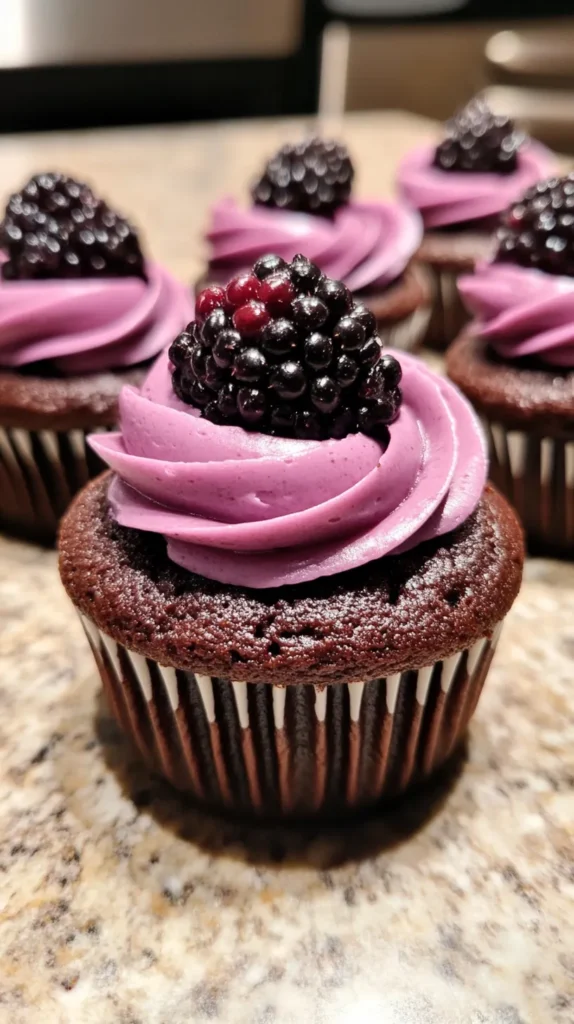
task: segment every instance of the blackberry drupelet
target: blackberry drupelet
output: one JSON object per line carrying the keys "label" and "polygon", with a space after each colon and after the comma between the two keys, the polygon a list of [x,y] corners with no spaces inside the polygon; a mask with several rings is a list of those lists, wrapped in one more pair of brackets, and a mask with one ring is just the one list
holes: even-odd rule
{"label": "blackberry drupelet", "polygon": [[32,177],[20,192],[13,194],[8,201],[0,231],[0,243],[8,257],[2,268],[3,277],[9,280],[135,276],[145,278],[144,259],[136,232],[130,224],[93,193],[90,187],[62,174],[44,173]]}
{"label": "blackberry drupelet", "polygon": [[435,150],[434,165],[444,171],[493,172],[510,173],[516,169],[519,149],[524,140],[524,134],[518,131],[510,117],[494,115],[484,100],[480,98],[476,98],[454,116],[446,125],[446,137]]}
{"label": "blackberry drupelet", "polygon": [[528,267],[533,267],[551,274],[574,276],[574,172],[564,177],[549,179],[529,188],[521,198],[509,207],[502,218],[502,225],[498,233],[498,249],[495,261],[513,263]]}
{"label": "blackberry drupelet", "polygon": [[252,189],[252,196],[255,204],[290,210],[331,216],[335,209],[348,201],[354,175],[354,169],[345,145],[336,141],[313,138],[295,145],[290,144],[282,147],[268,162],[262,176]]}
{"label": "blackberry drupelet", "polygon": [[373,314],[360,303],[356,303],[344,284],[324,277],[317,266],[299,254],[288,264],[273,255],[260,258],[251,273],[238,276],[224,288],[207,288],[197,297],[196,318],[173,342],[169,351],[174,392],[185,402],[197,408],[209,420],[281,436],[313,440],[343,437],[358,430],[387,439],[387,426],[397,417],[401,402],[401,366],[392,354],[383,354]]}

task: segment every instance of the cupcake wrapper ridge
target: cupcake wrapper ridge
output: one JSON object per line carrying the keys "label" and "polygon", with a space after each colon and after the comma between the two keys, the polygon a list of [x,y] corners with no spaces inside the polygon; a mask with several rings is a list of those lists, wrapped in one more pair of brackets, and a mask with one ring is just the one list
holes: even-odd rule
{"label": "cupcake wrapper ridge", "polygon": [[458,290],[458,279],[461,274],[450,270],[444,270],[434,266],[428,266],[432,284],[432,311],[426,335],[424,339],[425,343],[435,349],[443,351],[460,333],[469,321],[470,317],[463,303]]}
{"label": "cupcake wrapper ridge", "polygon": [[503,423],[483,420],[489,444],[491,478],[496,487],[506,496],[519,514],[531,545],[543,551],[574,557],[574,434],[556,437],[538,435],[511,428]]}
{"label": "cupcake wrapper ridge", "polygon": [[431,315],[431,308],[427,305],[422,305],[402,320],[391,323],[380,319],[377,324],[378,333],[384,346],[404,351],[415,351],[421,346],[429,328],[429,323]]}
{"label": "cupcake wrapper ridge", "polygon": [[88,481],[101,473],[105,467],[85,441],[90,433],[106,432],[115,428],[97,427],[84,430],[79,428],[60,432],[45,429],[33,431],[22,428],[0,426],[0,526],[28,538],[50,542],[54,540],[59,521],[74,496]]}
{"label": "cupcake wrapper ridge", "polygon": [[98,629],[89,618],[81,617],[113,713],[144,759],[181,789],[209,807],[271,816],[333,813],[364,806],[399,794],[412,784],[423,780],[455,751],[475,710],[497,643],[502,623],[469,649],[422,668],[371,681],[315,686],[308,684],[284,686],[221,679],[164,666],[122,646]]}

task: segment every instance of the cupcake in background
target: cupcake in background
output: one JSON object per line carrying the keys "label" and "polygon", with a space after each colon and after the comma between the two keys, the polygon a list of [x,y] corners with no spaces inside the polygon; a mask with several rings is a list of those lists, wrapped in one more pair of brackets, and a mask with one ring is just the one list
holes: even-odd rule
{"label": "cupcake in background", "polygon": [[245,273],[258,257],[273,252],[287,262],[302,251],[331,278],[340,281],[374,312],[383,341],[403,349],[415,349],[427,329],[430,297],[427,275],[411,261],[422,240],[422,224],[418,214],[401,204],[378,201],[359,201],[352,198],[354,169],[346,147],[339,142],[315,138],[293,145],[285,145],[270,159],[252,190],[252,205],[241,205],[231,198],[223,199],[212,207],[207,234],[209,249],[208,268],[197,287],[200,291],[208,284],[228,282],[231,277]]}
{"label": "cupcake in background", "polygon": [[[487,465],[483,434],[471,408],[455,388],[408,354],[383,351],[370,312],[322,275],[317,266],[300,254],[289,266],[270,256],[257,261],[241,291],[236,283],[198,295],[195,321],[155,364],[141,390],[125,387],[120,398],[121,433],[95,436],[90,443],[113,471],[90,484],[69,509],[60,532],[61,580],[80,613],[112,708],[143,756],[177,785],[210,806],[273,815],[338,813],[402,793],[444,763],[460,744],[486,678],[503,621],[519,589],[523,559],[522,534],[514,512],[494,489],[485,485]],[[280,265],[285,284],[281,303],[265,287]]]}
{"label": "cupcake in background", "polygon": [[490,445],[491,477],[520,513],[532,550],[574,557],[574,173],[566,177],[544,181],[528,190],[504,215],[495,260],[480,266],[475,275],[461,278],[460,292],[476,322],[451,347],[447,356],[448,373],[472,402],[486,424]]}
{"label": "cupcake in background", "polygon": [[145,260],[135,228],[84,184],[62,174],[44,173],[33,176],[8,202],[0,230],[2,253],[0,286],[0,527],[47,543],[54,539],[58,522],[75,492],[102,467],[84,442],[87,433],[112,429],[117,422],[117,399],[123,384],[138,384],[154,358],[192,317],[193,305],[185,290],[163,267]]}
{"label": "cupcake in background", "polygon": [[460,274],[471,272],[478,261],[489,258],[495,246],[493,237],[501,213],[517,195],[543,177],[553,172],[555,164],[552,154],[541,144],[526,137],[508,117],[494,115],[482,98],[475,98],[446,125],[445,137],[438,145],[426,144],[410,152],[401,163],[398,173],[398,189],[402,199],[419,211],[423,220],[425,233],[418,258],[431,270],[433,289],[433,312],[426,341],[435,347],[445,348],[467,322],[468,316],[457,292],[457,280]]}

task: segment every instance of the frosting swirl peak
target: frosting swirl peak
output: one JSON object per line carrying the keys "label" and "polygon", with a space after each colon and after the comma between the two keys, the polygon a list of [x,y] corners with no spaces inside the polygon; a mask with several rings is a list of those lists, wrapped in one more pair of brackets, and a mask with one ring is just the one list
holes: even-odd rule
{"label": "frosting swirl peak", "polygon": [[387,286],[399,277],[419,246],[422,238],[422,226],[418,214],[399,204],[380,202],[350,202],[338,208],[331,218],[284,210],[271,209],[261,206],[241,207],[230,197],[213,205],[207,239],[211,246],[210,268],[225,279],[250,267],[254,260],[265,253],[272,252],[289,261],[301,250],[328,276],[343,281],[351,291],[357,292],[370,287]]}
{"label": "frosting swirl peak", "polygon": [[43,361],[51,361],[65,374],[87,373],[132,366],[152,359],[173,339],[193,315],[193,305],[187,290],[158,264],[147,264],[147,281],[137,277],[0,281],[0,366],[16,368]]}
{"label": "frosting swirl peak", "polygon": [[574,278],[549,274],[536,269],[496,262],[480,265],[474,275],[460,278],[459,288],[464,301],[470,311],[477,319],[476,330],[502,358],[512,360],[527,357],[536,357],[550,365],[560,367],[574,367]]}
{"label": "frosting swirl peak", "polygon": [[120,398],[121,433],[91,438],[92,447],[116,473],[109,490],[112,515],[124,526],[160,533],[166,538],[169,558],[187,569],[222,582],[259,588],[298,583],[350,569],[391,553],[398,553],[455,529],[474,511],[487,478],[484,440],[474,413],[453,385],[433,373],[417,360],[401,354],[403,373],[403,404],[399,418],[391,426],[389,447],[363,434],[350,434],[341,440],[313,442],[249,433],[240,428],[216,425],[196,415],[173,394],[167,355],[158,359],[141,391],[125,387]]}
{"label": "frosting swirl peak", "polygon": [[554,166],[551,152],[539,143],[531,140],[518,153],[516,171],[504,174],[494,172],[446,171],[434,165],[435,146],[429,144],[421,146],[408,153],[401,163],[398,174],[399,193],[405,201],[421,213],[425,228],[439,228],[455,225],[461,225],[499,215],[517,195],[539,180],[552,172]]}

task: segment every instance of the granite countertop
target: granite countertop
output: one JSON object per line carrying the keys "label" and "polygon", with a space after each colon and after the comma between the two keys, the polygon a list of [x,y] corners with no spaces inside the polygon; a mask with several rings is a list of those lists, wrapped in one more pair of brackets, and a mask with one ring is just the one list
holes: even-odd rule
{"label": "granite countertop", "polygon": [[[132,758],[103,704],[86,640],[57,578],[55,553],[2,539],[0,554],[0,1024],[189,1024],[196,1021],[255,1024],[570,1024],[574,1021],[574,721],[570,697],[574,651],[574,565],[533,559],[527,566],[524,587],[503,631],[499,651],[470,733],[468,748],[453,774],[392,811],[322,830],[249,826],[199,815]],[[186,277],[198,272],[202,259],[197,244],[206,199],[235,186],[229,170],[232,157],[240,183],[289,130],[270,124],[123,131],[0,140],[0,184],[5,192],[34,170],[53,165],[86,174],[147,224],[154,253]],[[362,164],[361,191],[389,191],[394,161],[430,124],[392,114],[350,117],[346,133]]]}

